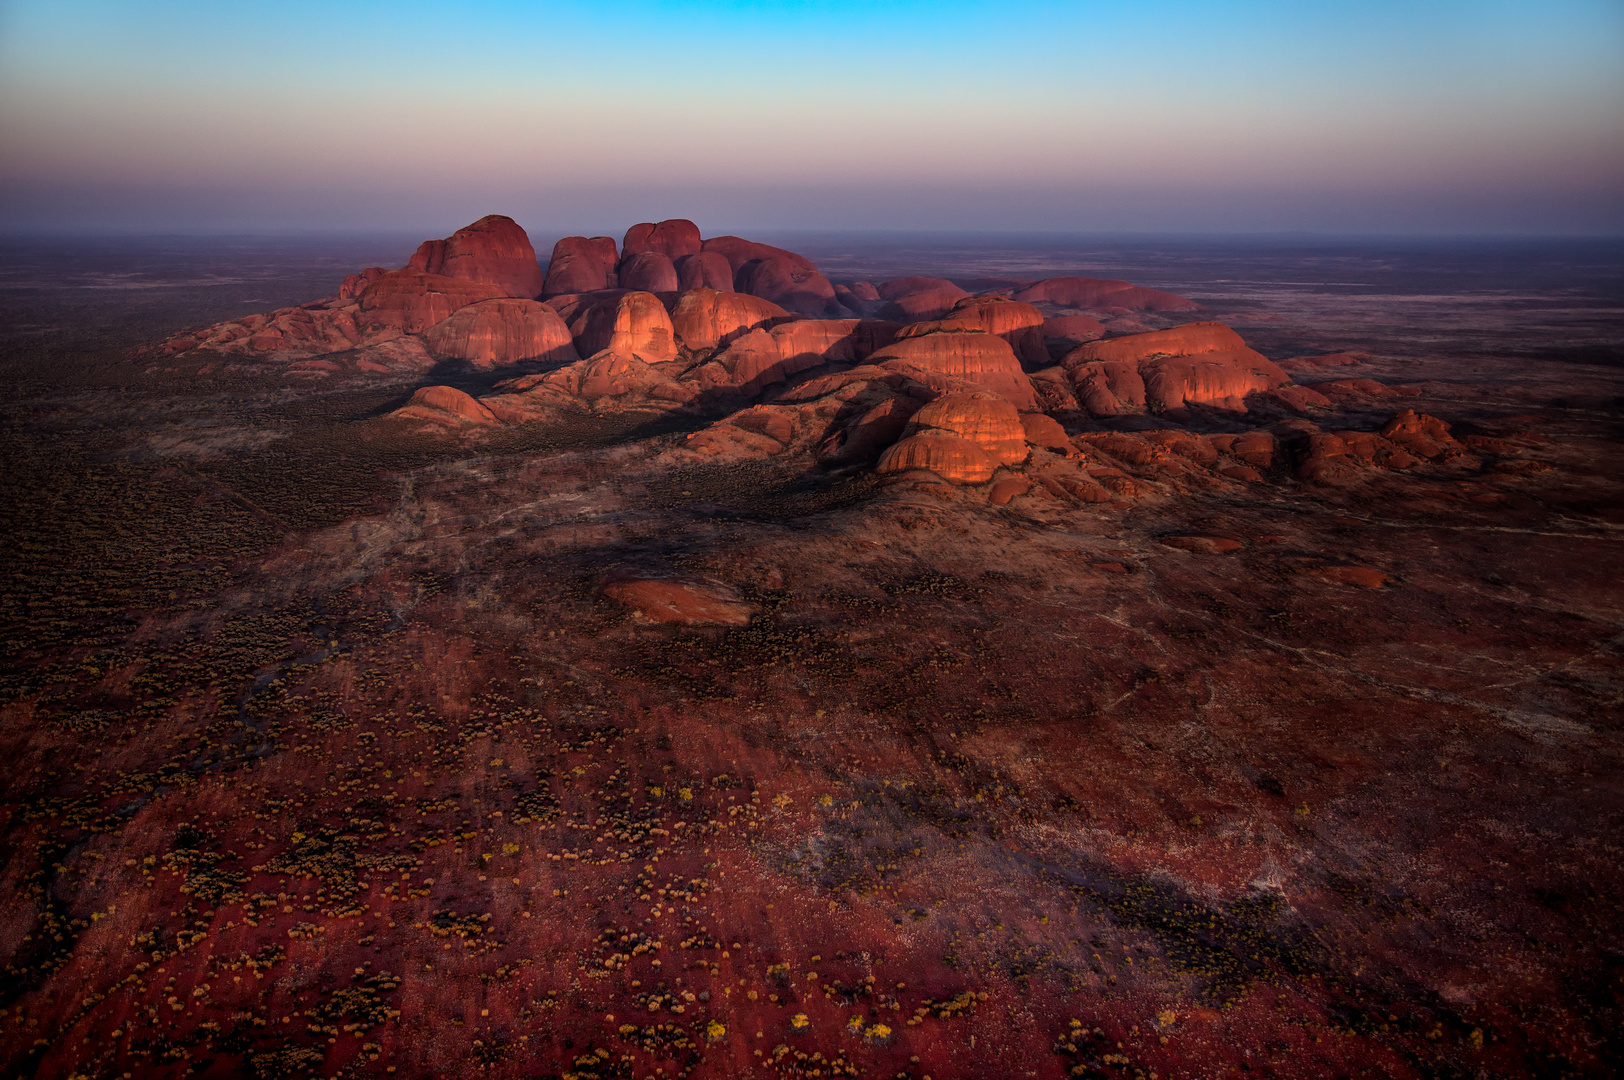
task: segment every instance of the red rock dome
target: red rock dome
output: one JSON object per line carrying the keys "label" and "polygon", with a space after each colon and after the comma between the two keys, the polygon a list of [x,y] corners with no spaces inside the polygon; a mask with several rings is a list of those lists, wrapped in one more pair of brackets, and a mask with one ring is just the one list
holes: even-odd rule
{"label": "red rock dome", "polygon": [[1038,410],[1038,402],[1034,388],[1009,344],[996,335],[968,332],[940,332],[895,341],[869,358],[871,363],[912,366],[974,383],[1010,401],[1017,409]]}
{"label": "red rock dome", "polygon": [[961,393],[945,395],[924,406],[913,415],[904,436],[911,436],[932,432],[945,433],[974,443],[996,464],[1013,465],[1025,460],[1029,452],[1020,414],[1012,404],[998,395],[986,393]]}
{"label": "red rock dome", "polygon": [[499,287],[508,296],[531,299],[541,294],[544,276],[531,243],[523,228],[510,218],[499,215],[489,215],[441,240],[425,241],[411,258],[407,268],[427,273],[484,282]]}
{"label": "red rock dome", "polygon": [[686,219],[670,219],[656,223],[642,223],[632,226],[625,235],[621,251],[623,259],[643,252],[656,252],[672,260],[699,253],[702,248],[700,230],[694,222]]}
{"label": "red rock dome", "polygon": [[776,321],[793,319],[793,315],[772,302],[742,293],[702,288],[682,292],[676,299],[671,309],[671,322],[676,339],[690,350],[701,351],[727,345],[734,338],[753,328],[769,326]]}
{"label": "red rock dome", "polygon": [[564,237],[556,243],[548,266],[542,291],[542,296],[554,296],[599,290],[614,287],[616,283],[614,272],[617,260],[615,243],[610,237]]}
{"label": "red rock dome", "polygon": [[678,275],[670,258],[662,252],[646,250],[628,256],[621,261],[618,272],[619,288],[653,292],[675,292],[678,288]]}
{"label": "red rock dome", "polygon": [[438,355],[464,360],[480,370],[487,370],[529,361],[568,363],[579,359],[568,326],[550,307],[533,300],[502,298],[481,301],[462,308],[424,334],[428,347]]}
{"label": "red rock dome", "polygon": [[990,480],[997,466],[992,458],[974,442],[933,430],[904,438],[881,454],[876,471],[882,474],[903,472],[916,469],[928,470],[953,483],[978,484]]}

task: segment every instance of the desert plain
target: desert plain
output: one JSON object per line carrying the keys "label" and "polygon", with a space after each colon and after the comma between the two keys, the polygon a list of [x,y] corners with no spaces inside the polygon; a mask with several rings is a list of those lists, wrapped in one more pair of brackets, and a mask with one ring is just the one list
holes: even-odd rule
{"label": "desert plain", "polygon": [[797,252],[669,221],[558,241],[544,263],[519,225],[495,215],[423,245],[8,248],[4,260],[0,738],[8,772],[0,799],[0,1072],[40,1077],[1126,1077],[1542,1077],[1615,1075],[1621,1064],[1621,734],[1624,730],[1624,264],[1615,245],[1408,249],[812,240]]}

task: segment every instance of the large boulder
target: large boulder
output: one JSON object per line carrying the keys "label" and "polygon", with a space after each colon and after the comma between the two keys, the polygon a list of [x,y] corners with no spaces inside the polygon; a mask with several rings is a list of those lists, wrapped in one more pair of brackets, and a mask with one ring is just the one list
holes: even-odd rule
{"label": "large boulder", "polygon": [[579,360],[568,325],[550,307],[533,300],[502,298],[482,301],[462,308],[427,331],[424,336],[428,347],[437,355],[463,360],[482,371],[528,362],[567,363]]}
{"label": "large boulder", "polygon": [[583,304],[568,322],[578,351],[586,358],[605,351],[624,356],[634,356],[649,364],[674,360],[678,354],[671,318],[658,298],[649,292],[633,291],[606,298],[601,302]]}
{"label": "large boulder", "polygon": [[422,420],[447,426],[494,426],[501,422],[484,405],[464,392],[449,386],[430,386],[417,389],[406,405],[392,412],[390,416],[401,419]]}
{"label": "large boulder", "polygon": [[622,257],[627,258],[643,252],[654,252],[674,261],[683,257],[699,253],[702,247],[700,230],[694,222],[686,219],[670,219],[656,223],[642,223],[632,226],[625,235],[621,251]]}
{"label": "large boulder", "polygon": [[357,297],[370,285],[388,271],[381,267],[369,267],[357,273],[348,275],[342,280],[338,294],[339,299],[344,300],[353,299]]}
{"label": "large boulder", "polygon": [[741,291],[769,300],[791,311],[816,316],[828,314],[839,310],[833,286],[820,272],[801,266],[803,259],[773,256],[747,264],[735,277]]}
{"label": "large boulder", "polygon": [[437,324],[462,308],[480,301],[508,296],[499,285],[474,280],[427,273],[407,268],[381,275],[360,293],[356,322],[365,331],[376,332],[393,329],[416,334]]}
{"label": "large boulder", "polygon": [[726,292],[734,291],[734,272],[727,259],[719,252],[711,251],[682,256],[674,261],[678,279],[678,286],[681,290],[710,289]]}
{"label": "large boulder", "polygon": [[868,362],[894,367],[910,367],[966,381],[1005,398],[1019,410],[1037,410],[1039,406],[1033,386],[1009,344],[998,336],[986,333],[942,331],[895,341],[872,355]]}
{"label": "large boulder", "polygon": [[1064,307],[1103,310],[1133,310],[1171,312],[1198,310],[1199,305],[1188,299],[1171,293],[1136,286],[1124,281],[1078,277],[1058,277],[1040,280],[1013,293],[1016,300],[1031,303],[1045,302]]}
{"label": "large boulder", "polygon": [[702,252],[714,252],[726,259],[735,276],[750,264],[771,258],[785,258],[799,270],[816,271],[815,265],[802,256],[781,248],[746,240],[736,236],[727,235],[704,240],[701,247]]}
{"label": "large boulder", "polygon": [[697,352],[724,346],[747,331],[794,318],[792,314],[772,302],[742,293],[705,288],[683,291],[676,299],[670,311],[671,322],[675,336],[684,347]]}
{"label": "large boulder", "polygon": [[1249,348],[1235,331],[1217,322],[1198,322],[1161,330],[1084,343],[1066,354],[1061,363],[1069,371],[1079,399],[1092,414],[1105,416],[1145,408],[1160,412],[1177,411],[1192,403],[1237,411],[1246,411],[1244,400],[1249,393],[1272,390],[1291,381],[1279,367]]}
{"label": "large boulder", "polygon": [[979,447],[995,464],[1012,465],[1020,463],[1028,456],[1027,440],[1021,416],[1012,404],[997,394],[979,393],[946,394],[914,412],[904,437],[930,433],[941,433],[970,441]]}
{"label": "large boulder", "polygon": [[617,253],[613,238],[572,236],[560,239],[555,245],[546,273],[541,295],[550,297],[616,287]]}
{"label": "large boulder", "polygon": [[619,288],[652,292],[676,292],[679,286],[677,273],[670,257],[659,251],[644,250],[630,255],[622,259],[618,271]]}
{"label": "large boulder", "polygon": [[407,268],[425,273],[482,282],[498,287],[508,296],[532,300],[542,293],[544,275],[530,241],[522,227],[506,216],[488,215],[454,233],[446,239],[425,241],[411,258]]}
{"label": "large boulder", "polygon": [[916,470],[927,470],[953,483],[964,484],[980,484],[990,480],[997,466],[991,457],[975,442],[932,429],[903,439],[882,453],[875,470],[882,474],[898,473]]}
{"label": "large boulder", "polygon": [[813,363],[825,362],[852,363],[860,362],[892,342],[898,329],[895,324],[875,319],[800,319],[772,324],[770,332],[785,360],[793,362],[800,358],[811,358]]}
{"label": "large boulder", "polygon": [[1002,296],[982,296],[959,299],[940,319],[912,324],[898,330],[898,338],[916,337],[939,331],[978,331],[997,335],[1007,341],[1024,364],[1040,366],[1049,362],[1049,355],[1043,337],[1044,318],[1041,312],[1030,304],[1014,301]]}

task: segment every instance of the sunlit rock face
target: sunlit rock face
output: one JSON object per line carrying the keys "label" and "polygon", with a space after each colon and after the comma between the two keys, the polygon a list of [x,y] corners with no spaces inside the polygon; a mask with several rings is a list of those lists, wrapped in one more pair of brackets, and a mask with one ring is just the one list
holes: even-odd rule
{"label": "sunlit rock face", "polygon": [[508,298],[481,301],[460,309],[425,332],[424,341],[436,355],[465,361],[474,368],[486,370],[529,362],[566,363],[579,359],[569,328],[553,309],[537,301]]}
{"label": "sunlit rock face", "polygon": [[1197,322],[1164,330],[1095,341],[1076,346],[1061,361],[1068,370],[1080,401],[1095,415],[1106,416],[1147,408],[1160,413],[1181,410],[1187,405],[1204,405],[1235,411],[1246,411],[1246,396],[1283,386],[1291,380],[1278,366],[1250,348],[1233,329],[1216,322]]}
{"label": "sunlit rock face", "polygon": [[407,268],[381,275],[359,295],[358,324],[368,331],[396,329],[413,334],[420,333],[447,318],[460,309],[474,303],[508,295],[500,286],[471,279],[449,277]]}
{"label": "sunlit rock face", "polygon": [[896,340],[870,357],[870,362],[916,368],[973,383],[1007,399],[1018,409],[1036,409],[1038,404],[1031,382],[1009,344],[1001,337],[985,333],[941,331],[924,335]]}

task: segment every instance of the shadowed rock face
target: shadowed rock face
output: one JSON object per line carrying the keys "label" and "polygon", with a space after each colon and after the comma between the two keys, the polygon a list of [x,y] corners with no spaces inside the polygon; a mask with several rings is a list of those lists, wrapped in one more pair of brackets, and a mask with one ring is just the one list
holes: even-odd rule
{"label": "shadowed rock face", "polygon": [[669,256],[657,251],[645,250],[623,258],[618,270],[619,287],[627,289],[654,292],[672,292],[678,290],[678,274]]}
{"label": "shadowed rock face", "polygon": [[491,299],[472,304],[459,310],[425,332],[425,342],[438,355],[467,361],[473,367],[485,370],[528,362],[565,363],[579,360],[569,328],[553,309],[537,301],[514,299]]}
{"label": "shadowed rock face", "polygon": [[447,318],[458,310],[476,302],[505,296],[506,292],[500,286],[470,279],[455,278],[408,269],[383,274],[360,294],[357,323],[368,332],[395,329],[408,333],[419,333]]}
{"label": "shadowed rock face", "polygon": [[701,252],[701,235],[698,226],[688,219],[670,219],[657,223],[642,223],[631,227],[625,235],[621,251],[622,257],[627,258],[643,252],[656,252],[673,261]]}
{"label": "shadowed rock face", "polygon": [[912,295],[927,293],[953,294],[960,298],[970,295],[967,291],[945,278],[922,276],[913,276],[883,282],[876,288],[878,298],[893,301]]}
{"label": "shadowed rock face", "polygon": [[508,296],[531,299],[541,294],[545,278],[526,232],[510,218],[499,215],[489,215],[441,240],[425,241],[411,258],[407,268],[427,273],[482,282],[498,287]]}
{"label": "shadowed rock face", "polygon": [[586,237],[574,236],[560,239],[555,245],[548,267],[542,291],[543,296],[553,296],[592,291],[615,287],[617,255],[614,240],[608,237]]}
{"label": "shadowed rock face", "polygon": [[675,261],[679,286],[681,290],[712,289],[727,292],[734,291],[734,276],[732,268],[727,259],[719,252],[711,251],[681,257]]}
{"label": "shadowed rock face", "polygon": [[870,357],[870,363],[908,366],[971,382],[1005,398],[1018,409],[1038,409],[1038,403],[1034,388],[1008,343],[1001,338],[990,334],[962,332],[939,332],[895,341]]}
{"label": "shadowed rock face", "polygon": [[789,310],[808,315],[819,316],[837,312],[838,308],[833,286],[826,278],[798,257],[774,256],[745,264],[736,275],[740,290],[771,301]]}

